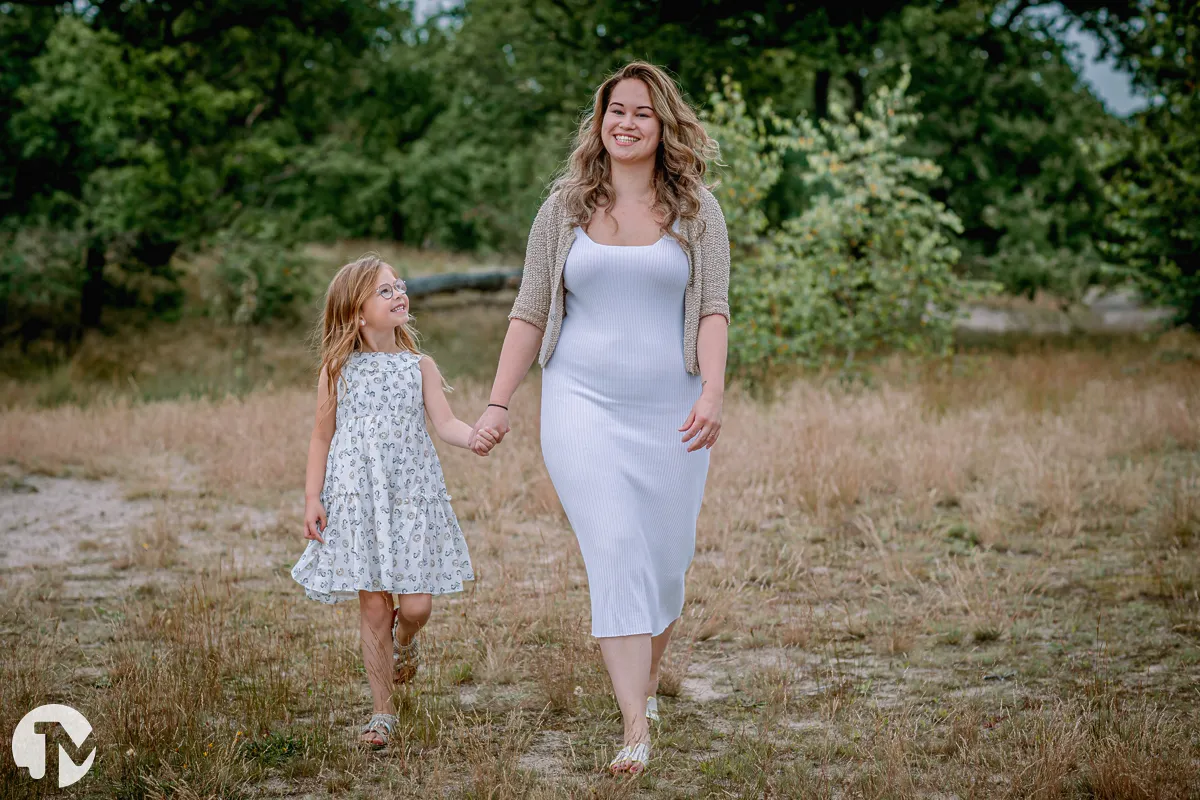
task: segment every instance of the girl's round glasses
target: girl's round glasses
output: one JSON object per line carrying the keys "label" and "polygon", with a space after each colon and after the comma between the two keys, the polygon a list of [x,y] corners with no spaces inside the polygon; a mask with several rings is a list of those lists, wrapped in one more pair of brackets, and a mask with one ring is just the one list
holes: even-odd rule
{"label": "girl's round glasses", "polygon": [[406,285],[403,280],[398,280],[392,285],[386,285],[381,287],[376,290],[377,294],[386,300],[390,300],[395,296],[407,295]]}

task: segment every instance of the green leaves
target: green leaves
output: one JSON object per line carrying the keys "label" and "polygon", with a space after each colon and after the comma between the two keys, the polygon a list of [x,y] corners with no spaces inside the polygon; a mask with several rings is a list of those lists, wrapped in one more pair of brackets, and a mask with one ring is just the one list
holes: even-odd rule
{"label": "green leaves", "polygon": [[[293,236],[387,235],[403,227],[391,217],[399,203],[395,186],[397,140],[411,135],[405,123],[426,124],[407,109],[376,120],[391,103],[428,100],[429,70],[411,68],[423,57],[419,47],[400,38],[411,21],[406,5],[315,0],[282,8],[273,3],[217,1],[203,6],[109,5],[92,13],[60,8],[15,89],[0,81],[0,104],[15,108],[8,128],[19,162],[12,179],[3,174],[19,217],[6,222],[46,241],[21,252],[55,253],[63,236],[81,237],[88,254],[86,271],[73,282],[78,325],[96,325],[103,306],[131,305],[159,312],[161,296],[180,292],[170,261],[176,250],[214,242],[233,259],[215,274],[229,278],[228,291],[237,294],[256,282],[253,320],[276,316],[299,290],[268,264],[270,251],[286,253]],[[0,10],[0,63],[6,63],[14,22],[27,12],[4,5]],[[5,300],[3,324],[17,324],[25,306]],[[404,83],[381,104],[372,97],[399,82]],[[374,113],[360,120],[355,113],[368,105]]]}
{"label": "green leaves", "polygon": [[[1020,294],[1046,290],[1071,303],[1092,283],[1120,280],[1126,261],[1148,291],[1195,319],[1196,128],[1196,10],[1167,2],[1108,4],[1104,15],[1077,1],[1050,15],[1024,4],[912,2],[875,4],[660,3],[469,0],[417,23],[411,2],[216,0],[201,5],[134,2],[39,7],[0,3],[0,212],[9,235],[19,230],[23,265],[79,239],[86,275],[60,280],[57,307],[83,306],[79,324],[97,325],[102,304],[161,308],[160,298],[180,290],[169,264],[175,251],[246,235],[249,253],[270,230],[310,239],[385,238],[453,250],[519,252],[548,183],[565,158],[578,116],[605,73],[626,60],[645,57],[669,68],[719,132],[724,154],[717,190],[748,280],[733,290],[759,326],[741,351],[747,365],[843,362],[896,346],[922,348],[942,337],[940,297],[960,291],[946,264]],[[1081,85],[1060,28],[1070,18],[1101,31],[1161,103],[1126,129]],[[6,331],[31,307],[1,294]],[[1079,139],[1116,148],[1102,159],[1077,145]],[[30,267],[32,284],[71,269]],[[706,88],[714,75],[728,75],[717,91]],[[229,290],[244,286],[235,269]]]}
{"label": "green leaves", "polygon": [[[903,153],[904,135],[919,121],[907,92],[908,69],[895,87],[881,87],[870,100],[867,111],[851,118],[834,104],[831,119],[815,125],[805,117],[785,121],[766,109],[751,117],[734,84],[728,82],[708,117],[711,133],[721,142],[725,166],[718,171],[731,185],[718,190],[736,250],[731,285],[731,301],[736,322],[731,331],[731,366],[751,380],[766,380],[791,365],[817,367],[833,363],[852,370],[862,361],[897,348],[918,352],[942,351],[949,347],[955,314],[966,297],[991,287],[961,279],[953,272],[960,254],[951,237],[963,230],[957,215],[928,196],[925,187],[940,174],[935,163]],[[780,174],[779,161],[786,152],[801,154],[805,165],[800,179],[811,194],[807,209],[767,231],[761,200]]]}
{"label": "green leaves", "polygon": [[238,226],[222,231],[213,238],[208,248],[217,259],[204,288],[210,311],[236,325],[248,325],[287,317],[315,297],[317,282],[314,278],[315,266],[294,240],[282,219],[255,216],[241,220]]}
{"label": "green leaves", "polygon": [[1148,298],[1177,309],[1177,319],[1200,330],[1200,93],[1200,66],[1195,55],[1200,45],[1200,6],[1159,2],[1149,5],[1140,23],[1124,29],[1125,58],[1137,58],[1136,76],[1142,84],[1159,90],[1152,106],[1136,116],[1127,135],[1089,142],[1098,175],[1105,179],[1108,235],[1100,247],[1107,257],[1125,266]]}

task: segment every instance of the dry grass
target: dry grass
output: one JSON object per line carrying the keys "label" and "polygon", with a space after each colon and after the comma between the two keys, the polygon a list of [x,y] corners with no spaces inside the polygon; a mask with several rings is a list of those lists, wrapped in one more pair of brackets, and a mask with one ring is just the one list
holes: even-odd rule
{"label": "dry grass", "polygon": [[[251,391],[315,386],[315,354],[308,331],[284,324],[248,331],[210,318],[190,317],[172,326],[148,328],[143,324],[113,322],[109,336],[91,332],[70,359],[48,366],[20,361],[16,347],[0,348],[0,408],[53,408],[61,406],[89,407],[114,402],[155,402],[178,399],[219,400],[231,395],[242,396]],[[510,291],[494,294],[423,298],[415,314],[425,348],[436,355],[444,375],[454,384],[464,379],[482,380],[495,366],[507,321],[505,313],[514,296]],[[317,319],[315,306],[305,316]]]}
{"label": "dry grass", "polygon": [[[7,600],[0,612],[0,729],[8,733],[24,710],[52,699],[79,707],[95,725],[100,757],[77,797],[246,797],[281,796],[506,798],[731,797],[1189,798],[1200,784],[1200,529],[1200,367],[1195,340],[1180,337],[1103,352],[1082,350],[974,354],[928,369],[899,360],[881,369],[871,390],[805,381],[767,402],[730,390],[723,441],[713,459],[685,611],[662,683],[663,713],[651,774],[635,785],[617,784],[599,773],[617,742],[619,720],[587,621],[586,581],[578,552],[544,471],[538,446],[536,381],[518,392],[512,436],[488,460],[440,448],[479,578],[466,594],[439,601],[426,640],[429,663],[400,702],[402,741],[382,756],[357,752],[351,731],[369,712],[353,605],[330,609],[306,602],[286,572],[301,550],[299,507],[312,398],[308,389],[275,387],[242,396],[152,403],[119,397],[49,409],[18,403],[0,416],[0,456],[25,474],[112,479],[124,487],[128,503],[147,503],[140,525],[110,546],[83,529],[73,554],[137,584],[105,596],[105,572],[81,579],[55,569],[0,573]],[[450,403],[466,419],[484,404],[486,385],[463,378]],[[5,762],[0,797],[35,796],[39,788]],[[166,453],[187,478],[172,489],[154,479]],[[241,507],[258,510],[262,523],[220,522]]]}

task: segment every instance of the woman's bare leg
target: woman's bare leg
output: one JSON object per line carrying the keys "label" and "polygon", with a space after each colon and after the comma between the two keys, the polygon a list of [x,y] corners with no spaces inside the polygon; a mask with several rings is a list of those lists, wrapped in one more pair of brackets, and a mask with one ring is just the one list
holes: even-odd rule
{"label": "woman's bare leg", "polygon": [[660,666],[678,619],[676,619],[660,634],[651,638],[651,659],[648,684],[645,698],[654,697],[657,693],[660,671]]}
{"label": "woman's bare leg", "polygon": [[646,634],[628,636],[599,638],[600,649],[615,692],[624,722],[624,741],[626,745],[647,742],[649,738],[648,723],[645,717],[646,680],[651,664],[651,637]]}

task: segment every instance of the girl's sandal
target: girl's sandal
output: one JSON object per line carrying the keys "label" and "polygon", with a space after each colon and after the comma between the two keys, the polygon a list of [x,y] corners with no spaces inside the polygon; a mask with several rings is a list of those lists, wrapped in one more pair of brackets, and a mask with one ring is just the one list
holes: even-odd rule
{"label": "girl's sandal", "polygon": [[399,608],[393,612],[393,625],[392,629],[393,643],[393,658],[394,680],[395,684],[404,684],[410,682],[417,674],[420,664],[420,651],[418,639],[414,637],[408,645],[399,645],[397,635]]}
{"label": "girl's sandal", "polygon": [[657,700],[655,696],[647,697],[647,701],[645,715],[650,722],[656,723],[660,722]]}
{"label": "girl's sandal", "polygon": [[[377,750],[387,747],[391,735],[397,722],[395,714],[377,713],[371,717],[369,722],[361,730],[360,742],[362,746]],[[362,737],[373,733],[377,738],[376,742]]]}

